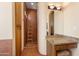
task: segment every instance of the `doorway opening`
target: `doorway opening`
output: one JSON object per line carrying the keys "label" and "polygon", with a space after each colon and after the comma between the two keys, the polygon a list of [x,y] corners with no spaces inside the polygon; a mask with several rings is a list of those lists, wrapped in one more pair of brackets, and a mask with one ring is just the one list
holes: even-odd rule
{"label": "doorway opening", "polygon": [[[38,48],[37,39],[37,2],[24,2],[24,52],[23,51],[22,55],[29,55],[27,56],[32,55],[34,55],[32,53],[36,53],[35,56],[38,52]],[[25,51],[27,53],[24,53]],[[33,52],[33,51],[34,51],[35,52]]]}

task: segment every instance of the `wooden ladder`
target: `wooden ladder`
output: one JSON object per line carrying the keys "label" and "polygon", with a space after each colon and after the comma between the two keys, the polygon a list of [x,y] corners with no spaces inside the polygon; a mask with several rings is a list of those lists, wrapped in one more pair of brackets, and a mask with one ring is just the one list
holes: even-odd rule
{"label": "wooden ladder", "polygon": [[28,24],[27,33],[27,42],[29,42],[29,40],[32,44],[33,40],[33,31],[31,23]]}

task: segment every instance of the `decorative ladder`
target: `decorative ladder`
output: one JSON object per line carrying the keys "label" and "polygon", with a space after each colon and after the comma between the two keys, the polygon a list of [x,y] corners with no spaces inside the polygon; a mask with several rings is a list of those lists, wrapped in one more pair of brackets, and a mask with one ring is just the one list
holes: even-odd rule
{"label": "decorative ladder", "polygon": [[31,41],[29,42],[33,43],[33,31],[31,23],[28,24],[27,33],[27,42]]}

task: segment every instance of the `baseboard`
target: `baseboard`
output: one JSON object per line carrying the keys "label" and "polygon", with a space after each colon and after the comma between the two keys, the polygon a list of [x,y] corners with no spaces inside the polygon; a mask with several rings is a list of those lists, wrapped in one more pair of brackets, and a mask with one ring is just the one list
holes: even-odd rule
{"label": "baseboard", "polygon": [[47,54],[41,54],[38,49],[38,54],[39,52],[40,56],[47,56]]}

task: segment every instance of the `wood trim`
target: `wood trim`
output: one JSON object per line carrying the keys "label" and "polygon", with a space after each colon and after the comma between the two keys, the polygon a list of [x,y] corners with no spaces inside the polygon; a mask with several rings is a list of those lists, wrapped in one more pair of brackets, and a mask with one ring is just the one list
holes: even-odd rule
{"label": "wood trim", "polygon": [[21,35],[22,37],[21,32],[21,26],[22,28],[21,24],[22,16],[21,18],[22,12],[21,14],[22,11],[21,6],[21,2],[15,2],[15,37],[16,49],[16,56],[20,56],[21,54]]}
{"label": "wood trim", "polygon": [[12,55],[15,56],[15,3],[13,1],[12,6],[12,31],[13,35],[12,46]]}
{"label": "wood trim", "polygon": [[21,17],[22,17],[21,20],[22,18],[21,22],[22,24],[20,25],[22,25],[21,29],[23,30],[21,30],[22,36],[21,40],[22,38],[21,42],[22,43],[21,46],[22,46],[21,50],[23,51],[24,47],[24,19],[25,7],[24,2],[21,2],[21,14],[22,12]]}

